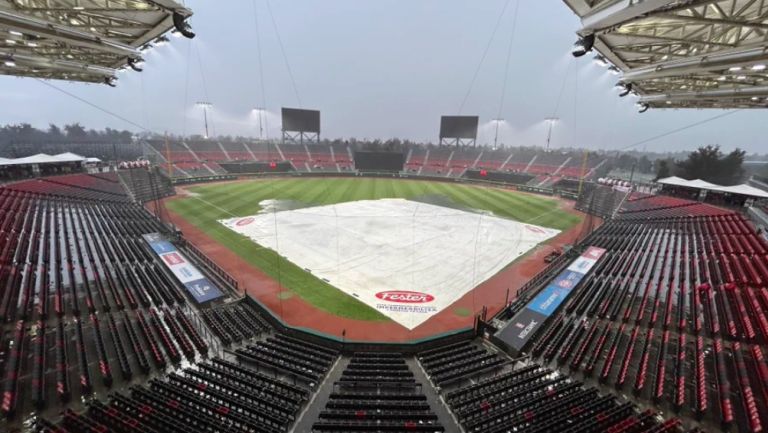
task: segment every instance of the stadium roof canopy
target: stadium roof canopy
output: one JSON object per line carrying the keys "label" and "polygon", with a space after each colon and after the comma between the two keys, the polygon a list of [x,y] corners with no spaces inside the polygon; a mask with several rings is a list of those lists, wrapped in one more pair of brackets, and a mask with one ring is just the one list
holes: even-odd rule
{"label": "stadium roof canopy", "polygon": [[658,179],[657,183],[664,185],[676,186],[681,187],[727,193],[758,198],[768,198],[768,192],[759,189],[746,184],[730,186],[722,186],[710,183],[699,179],[693,180],[686,180],[675,176]]}
{"label": "stadium roof canopy", "polygon": [[582,28],[578,32],[586,47],[592,45],[600,53],[596,59],[609,67],[614,66],[621,71],[620,82],[638,95],[640,106],[654,108],[767,108],[768,102],[768,6],[764,0],[563,0],[581,18]]}
{"label": "stadium roof canopy", "polygon": [[62,80],[114,84],[117,71],[131,64],[135,66],[142,60],[141,48],[157,39],[164,40],[164,34],[172,28],[188,37],[194,36],[185,21],[193,12],[172,0],[0,0],[0,74]]}

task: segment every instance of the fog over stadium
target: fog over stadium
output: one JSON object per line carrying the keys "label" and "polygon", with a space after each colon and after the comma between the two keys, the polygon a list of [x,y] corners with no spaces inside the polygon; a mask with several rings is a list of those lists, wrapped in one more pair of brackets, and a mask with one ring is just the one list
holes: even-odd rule
{"label": "fog over stadium", "polygon": [[[492,33],[507,0],[428,0],[418,1],[296,0],[271,3],[271,15],[265,1],[256,1],[262,65],[259,69],[257,38],[254,23],[254,3],[249,0],[228,0],[225,7],[219,2],[192,0],[186,5],[196,12],[192,21],[199,36],[192,41],[172,38],[171,44],[149,51],[144,72],[120,74],[118,87],[56,83],[60,87],[158,133],[202,134],[202,111],[193,104],[203,99],[212,102],[211,121],[217,135],[259,135],[250,111],[265,104],[269,112],[268,135],[279,136],[279,108],[287,105],[322,110],[324,138],[410,139],[421,142],[435,142],[440,114],[473,114],[480,115],[479,144],[492,144],[495,130],[492,119],[498,118],[509,43],[514,29],[508,80],[500,117],[506,120],[499,129],[500,144],[539,146],[546,140],[547,126],[543,119],[554,116],[560,119],[552,135],[552,147],[586,147],[592,149],[617,149],[717,114],[715,110],[652,110],[640,116],[631,97],[619,99],[613,87],[618,78],[588,59],[574,59],[568,53],[580,20],[558,0],[521,1],[515,26],[514,2],[509,3],[493,38]],[[79,121],[90,128],[135,128],[36,81],[0,77],[0,117],[7,123],[29,122],[38,127]],[[748,110],[640,145],[650,151],[686,150],[703,144],[720,144],[726,151],[738,146],[750,153],[765,151],[763,112]],[[263,73],[265,95],[261,90],[260,69]]]}

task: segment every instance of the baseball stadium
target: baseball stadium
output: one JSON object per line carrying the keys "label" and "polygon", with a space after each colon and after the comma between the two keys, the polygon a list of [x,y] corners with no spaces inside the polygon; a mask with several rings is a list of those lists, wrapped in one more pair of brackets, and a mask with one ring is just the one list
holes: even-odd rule
{"label": "baseball stadium", "polygon": [[[765,432],[768,415],[768,156],[758,116],[768,107],[768,3],[749,0],[567,0],[546,2],[430,0],[419,6],[392,2],[237,0],[229,3],[163,0],[0,0],[0,101],[0,215],[0,432],[233,433],[449,432],[460,433],[668,433]],[[445,107],[443,96],[451,93],[462,105]],[[535,64],[539,74],[520,73]]]}

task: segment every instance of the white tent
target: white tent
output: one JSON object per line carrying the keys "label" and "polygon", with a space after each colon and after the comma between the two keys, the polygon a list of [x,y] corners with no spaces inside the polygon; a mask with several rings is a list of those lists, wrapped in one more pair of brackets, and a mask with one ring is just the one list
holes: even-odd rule
{"label": "white tent", "polygon": [[687,180],[674,176],[666,178],[657,181],[658,184],[691,188],[732,194],[741,195],[757,198],[768,198],[768,192],[759,189],[746,184],[730,186],[722,186],[710,183],[699,179],[691,180]]}
{"label": "white tent", "polygon": [[83,162],[87,159],[82,156],[69,152],[54,155],[50,155],[43,153],[21,158],[10,159],[0,158],[0,166],[27,165],[54,164],[56,163],[79,162]]}

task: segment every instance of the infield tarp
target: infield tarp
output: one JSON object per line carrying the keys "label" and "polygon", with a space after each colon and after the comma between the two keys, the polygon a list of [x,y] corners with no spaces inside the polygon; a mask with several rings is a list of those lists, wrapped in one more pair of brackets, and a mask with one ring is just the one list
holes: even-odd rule
{"label": "infield tarp", "polygon": [[[414,328],[450,305],[532,248],[556,235],[559,231],[497,217],[486,213],[472,212],[401,199],[355,201],[332,205],[280,211],[267,210],[257,215],[220,220],[223,225],[265,247],[276,251],[293,263],[410,329]],[[262,206],[268,209],[276,209],[263,201]]]}

